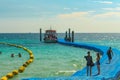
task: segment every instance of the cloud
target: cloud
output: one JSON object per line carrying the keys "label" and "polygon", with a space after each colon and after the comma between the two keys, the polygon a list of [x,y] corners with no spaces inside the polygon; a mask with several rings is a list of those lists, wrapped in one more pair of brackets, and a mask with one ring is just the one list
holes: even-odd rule
{"label": "cloud", "polygon": [[[107,18],[105,19],[109,18],[108,19],[112,18],[110,19],[115,18],[120,18],[120,12],[113,12],[115,11],[111,12],[101,13],[102,14],[98,13],[100,14],[95,14],[93,15],[94,12],[97,12],[95,11],[87,11],[85,12],[75,12],[67,14],[61,14],[57,16],[58,18],[65,19],[71,19],[69,18],[76,19],[83,19],[90,18],[88,19],[92,18],[90,19],[95,18]],[[116,8],[116,10],[119,10],[120,8]],[[110,10],[112,10],[111,7]]]}
{"label": "cloud", "polygon": [[[56,30],[58,31],[56,32],[64,32],[69,28],[70,28],[76,32],[117,32],[119,33],[120,31],[119,26],[114,26],[116,25],[120,25],[120,21],[119,23],[120,18],[119,16],[119,19],[113,19],[110,17],[111,18],[106,18],[106,21],[104,18],[100,19],[100,18],[98,19],[93,17],[95,15],[89,15],[91,14],[87,12],[89,11],[85,12],[80,12],[82,13],[78,12],[78,13],[82,15],[80,16],[75,16],[75,18],[69,19],[70,18],[65,19],[56,17],[49,18],[45,18],[41,19],[42,18],[36,18],[18,19],[12,18],[14,19],[0,19],[0,32],[16,32],[14,33],[19,32],[38,32],[41,27],[43,31],[47,29],[49,29],[50,25],[52,25],[52,28]],[[92,17],[87,17],[85,16],[89,16],[88,15]],[[120,14],[119,12],[118,16]]]}
{"label": "cloud", "polygon": [[74,10],[78,10],[78,8],[73,8]]}
{"label": "cloud", "polygon": [[115,7],[117,8],[101,8],[104,10],[112,10],[119,11],[120,9],[120,7]]}
{"label": "cloud", "polygon": [[96,2],[104,4],[113,4],[113,2],[109,1],[93,1]]}
{"label": "cloud", "polygon": [[120,3],[116,4],[120,6]]}
{"label": "cloud", "polygon": [[100,3],[108,4],[112,4],[114,2],[106,1],[101,1]]}
{"label": "cloud", "polygon": [[72,12],[74,13],[66,14],[61,14],[57,16],[60,18],[76,18],[86,16],[90,13],[88,12]]}
{"label": "cloud", "polygon": [[93,13],[97,11],[88,11],[89,13]]}
{"label": "cloud", "polygon": [[106,12],[108,13],[98,14],[93,17],[99,18],[103,18],[112,17],[120,17],[120,12]]}
{"label": "cloud", "polygon": [[97,11],[90,10],[92,11],[80,12],[74,12],[67,14],[61,14],[56,17],[60,18],[76,18],[87,17],[94,13],[95,12]]}
{"label": "cloud", "polygon": [[65,10],[78,10],[78,8],[62,8]]}
{"label": "cloud", "polygon": [[72,8],[64,8],[64,10],[70,10]]}
{"label": "cloud", "polygon": [[101,8],[104,10],[113,10],[113,8]]}

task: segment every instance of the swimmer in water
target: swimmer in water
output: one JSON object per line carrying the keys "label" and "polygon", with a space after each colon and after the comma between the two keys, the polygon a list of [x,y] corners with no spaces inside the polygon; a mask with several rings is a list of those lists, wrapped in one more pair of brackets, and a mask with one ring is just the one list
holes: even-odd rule
{"label": "swimmer in water", "polygon": [[19,53],[18,56],[21,57],[23,56]]}
{"label": "swimmer in water", "polygon": [[14,57],[14,54],[11,54],[11,57]]}

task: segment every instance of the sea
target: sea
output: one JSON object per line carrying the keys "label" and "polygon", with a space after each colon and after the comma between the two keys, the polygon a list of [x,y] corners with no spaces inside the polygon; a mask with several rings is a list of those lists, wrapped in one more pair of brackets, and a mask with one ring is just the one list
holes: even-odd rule
{"label": "sea", "polygon": [[[37,77],[38,78],[55,77],[59,77],[70,76],[76,72],[76,71],[81,70],[86,66],[86,61],[84,57],[85,56],[86,56],[88,51],[90,51],[94,61],[96,60],[96,52],[94,52],[94,51],[76,47],[63,45],[62,44],[54,43],[44,43],[44,40],[40,41],[39,33],[0,33],[0,42],[3,42],[15,44],[24,46],[31,50],[33,50],[32,51],[34,55],[34,61],[27,67],[23,73],[20,73],[16,76],[9,80],[19,80],[25,78]],[[0,58],[0,77],[4,76],[8,73],[19,68],[19,67],[23,65],[23,63],[29,59],[29,54],[25,51],[22,49],[10,46],[0,44],[0,53],[1,51]],[[106,46],[111,46],[112,48],[116,48],[120,50],[120,33],[75,33],[75,42],[81,42],[95,44]],[[57,35],[59,39],[64,38],[66,34],[62,33],[58,33]],[[20,58],[17,53],[21,53],[22,57]],[[11,54],[13,54],[16,56],[12,57],[11,58]],[[42,37],[44,37],[44,34],[42,34]]]}

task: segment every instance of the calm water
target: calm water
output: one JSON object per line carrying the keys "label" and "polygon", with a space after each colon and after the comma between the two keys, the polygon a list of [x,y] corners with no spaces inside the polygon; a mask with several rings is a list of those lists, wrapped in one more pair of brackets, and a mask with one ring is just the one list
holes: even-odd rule
{"label": "calm water", "polygon": [[[22,78],[31,77],[45,77],[64,76],[68,76],[72,75],[75,71],[82,69],[86,65],[84,57],[86,54],[88,50],[84,49],[77,48],[69,46],[65,46],[60,44],[54,43],[56,44],[47,44],[39,41],[39,34],[35,33],[23,34],[17,34],[13,33],[15,34],[0,34],[0,42],[5,42],[12,43],[25,46],[33,51],[35,58],[33,63],[28,66],[24,72],[25,73],[21,73],[12,79],[10,80],[18,80]],[[15,69],[18,69],[29,57],[28,53],[21,49],[16,48],[3,45],[0,45],[0,51],[2,51],[2,53],[0,56],[0,77],[4,76],[5,75]],[[101,34],[95,33],[79,33],[75,34],[75,41],[78,42],[83,42],[97,44],[108,46],[111,46],[120,49],[120,34],[107,34],[99,33]],[[91,53],[95,61],[95,52],[93,51],[91,51]],[[59,38],[64,38],[64,34],[58,34]],[[10,56],[13,52],[15,55],[15,56],[16,57],[12,58]],[[18,53],[20,53],[22,54],[22,58],[20,58],[18,57]]]}

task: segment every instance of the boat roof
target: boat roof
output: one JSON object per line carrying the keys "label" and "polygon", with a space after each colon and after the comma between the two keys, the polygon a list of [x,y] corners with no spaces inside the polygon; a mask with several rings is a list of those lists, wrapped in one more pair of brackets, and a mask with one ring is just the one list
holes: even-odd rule
{"label": "boat roof", "polygon": [[46,30],[46,32],[56,32],[56,30]]}

